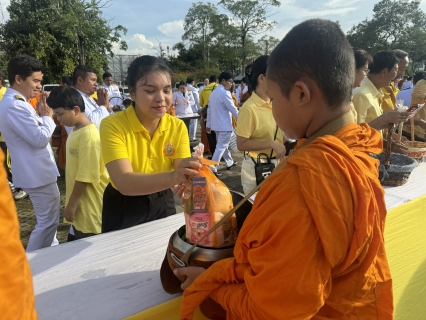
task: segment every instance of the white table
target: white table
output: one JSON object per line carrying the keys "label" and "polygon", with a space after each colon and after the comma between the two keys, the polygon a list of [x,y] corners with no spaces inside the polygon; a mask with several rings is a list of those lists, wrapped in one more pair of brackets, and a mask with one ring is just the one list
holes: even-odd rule
{"label": "white table", "polygon": [[[36,299],[36,307],[40,319],[89,319],[94,320],[121,319],[170,300],[178,296],[165,293],[162,288],[159,275],[159,271],[170,235],[185,223],[182,213],[171,217],[124,230],[118,231],[35,251],[27,254],[33,274]],[[407,185],[394,188],[386,188],[386,201],[388,209],[394,208],[409,201],[426,194],[426,164],[415,169]]]}

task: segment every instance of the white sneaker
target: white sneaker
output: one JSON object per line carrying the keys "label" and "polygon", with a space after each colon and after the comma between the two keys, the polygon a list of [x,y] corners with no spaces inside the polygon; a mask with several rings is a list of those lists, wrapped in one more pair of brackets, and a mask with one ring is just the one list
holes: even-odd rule
{"label": "white sneaker", "polygon": [[14,196],[15,201],[16,200],[20,200],[28,196],[28,195],[25,191],[21,190]]}

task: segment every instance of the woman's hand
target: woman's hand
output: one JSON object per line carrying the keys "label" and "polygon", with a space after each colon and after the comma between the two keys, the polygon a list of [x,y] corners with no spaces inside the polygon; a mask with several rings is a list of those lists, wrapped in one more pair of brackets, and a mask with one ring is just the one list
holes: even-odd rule
{"label": "woman's hand", "polygon": [[193,157],[189,158],[181,159],[177,167],[175,168],[173,176],[173,185],[177,185],[188,184],[188,180],[190,177],[194,177],[199,176],[199,172],[195,169],[199,169],[203,168],[201,162],[196,158]]}
{"label": "woman's hand", "polygon": [[283,143],[282,143],[278,141],[274,140],[271,144],[271,148],[275,151],[277,160],[280,160],[284,158],[286,153],[286,148]]}
{"label": "woman's hand", "polygon": [[174,274],[179,277],[186,277],[185,283],[184,281],[181,286],[182,290],[184,290],[190,286],[195,280],[195,279],[205,271],[205,268],[199,267],[185,267],[183,268],[177,268],[174,270]]}

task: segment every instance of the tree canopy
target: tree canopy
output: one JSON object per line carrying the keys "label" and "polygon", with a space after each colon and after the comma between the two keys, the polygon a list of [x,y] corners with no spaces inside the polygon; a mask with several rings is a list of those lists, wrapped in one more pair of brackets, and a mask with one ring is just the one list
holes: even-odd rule
{"label": "tree canopy", "polygon": [[0,49],[4,51],[7,59],[23,53],[33,56],[41,61],[46,67],[44,78],[44,83],[57,83],[63,75],[70,75],[77,64],[87,64],[97,69],[99,73],[107,68],[107,54],[112,54],[113,43],[118,43],[122,50],[127,50],[127,43],[120,40],[120,33],[126,34],[127,29],[120,25],[113,27],[102,15],[102,5],[100,1],[92,0],[88,2],[81,0],[39,0],[35,1],[29,0],[12,0],[8,8],[10,18],[5,24],[0,26],[0,36],[2,40]]}

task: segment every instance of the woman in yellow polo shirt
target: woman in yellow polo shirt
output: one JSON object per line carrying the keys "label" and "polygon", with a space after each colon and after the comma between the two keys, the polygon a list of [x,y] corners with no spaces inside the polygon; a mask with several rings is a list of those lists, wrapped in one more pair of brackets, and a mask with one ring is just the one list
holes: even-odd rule
{"label": "woman in yellow polo shirt", "polygon": [[172,103],[172,72],[160,59],[150,56],[141,56],[134,60],[128,69],[128,83],[130,95],[133,101],[133,105],[122,112],[110,116],[101,121],[100,132],[103,157],[110,176],[110,182],[104,193],[102,219],[102,232],[122,229],[169,216],[176,213],[174,203],[172,187],[176,193],[181,194],[189,176],[195,176],[199,173],[193,169],[202,167],[198,159],[190,158],[189,136],[184,122],[165,113]]}
{"label": "woman in yellow polo shirt", "polygon": [[267,61],[269,56],[265,55],[256,59],[252,65],[246,68],[246,75],[251,93],[251,97],[246,101],[240,109],[237,126],[237,144],[238,150],[248,152],[242,163],[241,178],[244,194],[247,194],[256,187],[255,166],[255,162],[259,153],[265,153],[268,157],[272,155],[272,162],[277,164],[278,160],[285,156],[286,149],[283,143],[283,134],[281,130],[277,130],[277,126],[273,117],[271,101],[267,95],[266,86],[266,79]]}

